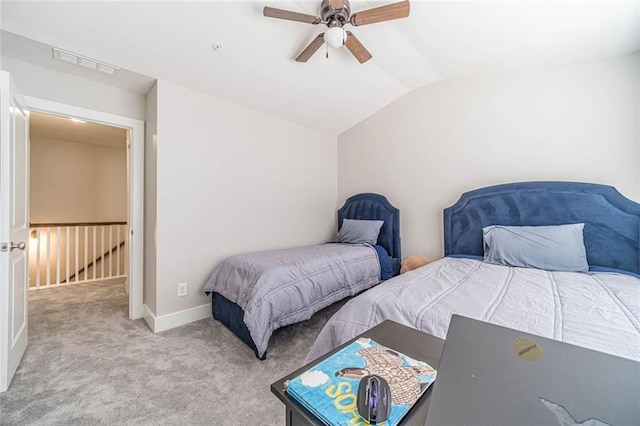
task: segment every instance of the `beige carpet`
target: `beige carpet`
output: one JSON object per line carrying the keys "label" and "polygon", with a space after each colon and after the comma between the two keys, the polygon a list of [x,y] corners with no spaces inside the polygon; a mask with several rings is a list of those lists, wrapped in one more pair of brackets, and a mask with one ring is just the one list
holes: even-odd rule
{"label": "beige carpet", "polygon": [[244,425],[254,424],[271,425],[284,425],[284,406],[270,392],[270,383],[300,366],[320,329],[341,304],[334,305],[316,314],[311,320],[278,330],[271,339],[267,361],[258,361],[250,349],[218,322],[208,319],[157,334],[151,332],[143,320],[131,321],[127,319],[127,301],[122,282],[111,281],[30,292],[29,346],[8,391],[0,395],[0,425]]}

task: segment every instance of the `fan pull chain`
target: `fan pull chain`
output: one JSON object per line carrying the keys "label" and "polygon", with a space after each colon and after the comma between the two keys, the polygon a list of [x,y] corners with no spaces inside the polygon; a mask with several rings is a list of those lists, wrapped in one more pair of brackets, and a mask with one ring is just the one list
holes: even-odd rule
{"label": "fan pull chain", "polygon": [[326,51],[326,59],[330,58],[329,57],[329,52],[328,45],[325,45]]}

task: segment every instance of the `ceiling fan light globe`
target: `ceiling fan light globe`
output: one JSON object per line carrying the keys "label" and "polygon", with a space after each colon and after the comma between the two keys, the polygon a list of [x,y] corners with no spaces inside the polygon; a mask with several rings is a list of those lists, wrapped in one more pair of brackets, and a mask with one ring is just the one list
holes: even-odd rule
{"label": "ceiling fan light globe", "polygon": [[343,46],[346,40],[347,35],[343,28],[339,27],[333,27],[324,32],[324,40],[327,45],[333,48],[339,48]]}

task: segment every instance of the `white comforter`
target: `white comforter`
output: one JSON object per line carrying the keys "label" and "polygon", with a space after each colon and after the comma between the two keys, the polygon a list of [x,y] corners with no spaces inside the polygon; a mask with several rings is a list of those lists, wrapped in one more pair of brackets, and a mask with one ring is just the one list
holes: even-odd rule
{"label": "white comforter", "polygon": [[334,315],[322,330],[307,358],[310,361],[385,320],[390,319],[438,337],[445,338],[451,317],[454,313],[631,359],[640,360],[640,279],[631,276],[613,273],[586,273],[554,272],[525,268],[511,268],[468,259],[445,258],[436,262],[394,278],[351,300]]}

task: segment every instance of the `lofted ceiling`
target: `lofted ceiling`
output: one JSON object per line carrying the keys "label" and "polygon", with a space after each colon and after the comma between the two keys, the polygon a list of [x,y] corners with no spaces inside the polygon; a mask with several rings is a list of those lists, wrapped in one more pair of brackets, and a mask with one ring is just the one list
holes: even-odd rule
{"label": "lofted ceiling", "polygon": [[[48,45],[79,53],[150,77],[168,80],[182,86],[245,105],[305,126],[339,134],[413,89],[444,78],[535,68],[614,57],[640,51],[640,1],[430,1],[412,0],[410,18],[364,26],[349,28],[373,55],[373,60],[361,65],[344,49],[330,49],[328,60],[323,47],[305,64],[293,60],[310,41],[327,27],[262,17],[262,7],[266,5],[315,15],[319,13],[320,1],[193,1],[67,2],[7,1],[1,2],[1,26],[4,31]],[[354,12],[393,2],[354,1],[350,5]],[[21,49],[3,49],[3,54],[27,61],[37,62]],[[212,42],[222,42],[223,48],[214,52]]]}
{"label": "lofted ceiling", "polygon": [[124,150],[126,143],[126,134],[127,130],[120,128],[89,122],[74,122],[70,118],[31,111],[29,121],[30,139],[43,139],[56,140],[102,146],[109,148]]}

